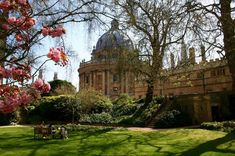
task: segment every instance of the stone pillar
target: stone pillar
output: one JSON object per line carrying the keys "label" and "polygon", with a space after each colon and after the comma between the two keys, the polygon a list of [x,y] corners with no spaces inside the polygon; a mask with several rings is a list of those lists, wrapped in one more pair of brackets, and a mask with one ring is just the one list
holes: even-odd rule
{"label": "stone pillar", "polygon": [[53,80],[58,80],[58,73],[56,72],[54,72],[54,75]]}
{"label": "stone pillar", "polygon": [[195,60],[195,50],[192,46],[189,50],[189,51],[190,64],[195,64],[196,63]]}
{"label": "stone pillar", "polygon": [[205,53],[206,53],[205,48],[205,46],[201,45],[201,52],[202,62],[206,62],[206,58]]}
{"label": "stone pillar", "polygon": [[92,72],[90,72],[89,75],[89,88],[93,87],[92,86]]}
{"label": "stone pillar", "polygon": [[107,74],[107,94],[109,97],[110,93],[110,71],[108,69]]}
{"label": "stone pillar", "polygon": [[187,56],[186,43],[185,45],[184,41],[182,41],[181,46],[181,62],[182,64],[186,64],[187,62],[188,57]]}
{"label": "stone pillar", "polygon": [[93,74],[93,87],[96,91],[96,70]]}
{"label": "stone pillar", "polygon": [[130,83],[128,83],[129,78],[128,80],[128,78],[129,72],[126,72],[125,75],[125,84],[126,88],[126,92],[129,96],[129,87]]}
{"label": "stone pillar", "polygon": [[174,54],[172,52],[170,55],[171,68],[174,68],[175,66]]}
{"label": "stone pillar", "polygon": [[123,76],[124,78],[123,73],[121,73],[120,76],[120,84],[121,86],[120,93],[123,93],[124,91],[124,83]]}
{"label": "stone pillar", "polygon": [[103,71],[102,74],[102,89],[104,96],[105,94],[105,71]]}

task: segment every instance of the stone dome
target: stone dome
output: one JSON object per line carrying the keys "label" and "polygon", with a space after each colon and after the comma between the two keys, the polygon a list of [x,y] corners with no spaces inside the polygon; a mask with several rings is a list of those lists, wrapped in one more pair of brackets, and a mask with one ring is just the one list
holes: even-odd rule
{"label": "stone dome", "polygon": [[113,20],[111,24],[111,29],[109,30],[100,37],[97,42],[95,49],[94,48],[93,52],[98,52],[98,51],[110,49],[110,50],[116,48],[120,48],[133,49],[133,44],[131,40],[126,36],[118,29],[118,25],[119,25],[117,20]]}

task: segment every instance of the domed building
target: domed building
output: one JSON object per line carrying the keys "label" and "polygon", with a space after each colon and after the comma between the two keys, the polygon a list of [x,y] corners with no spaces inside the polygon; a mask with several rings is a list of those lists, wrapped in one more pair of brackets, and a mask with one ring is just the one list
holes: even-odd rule
{"label": "domed building", "polygon": [[118,20],[113,20],[111,24],[111,28],[98,39],[96,46],[92,51],[91,56],[91,60],[87,62],[82,61],[78,70],[79,74],[80,83],[79,84],[79,90],[88,89],[93,89],[101,92],[105,95],[112,97],[116,97],[122,93],[126,93],[130,95],[134,95],[134,76],[128,68],[127,61],[126,61],[128,54],[133,53],[133,44],[131,40],[119,30],[118,25]]}
{"label": "domed building", "polygon": [[[202,122],[216,120],[218,115],[222,117],[223,112],[221,108],[226,108],[223,106],[224,96],[219,97],[217,93],[227,92],[232,90],[232,78],[227,64],[227,60],[223,59],[209,60],[206,59],[206,51],[204,46],[200,47],[201,51],[196,53],[195,48],[193,47],[187,48],[186,44],[182,41],[181,46],[181,57],[176,65],[173,53],[170,56],[171,67],[162,70],[162,78],[156,79],[154,82],[154,96],[178,96],[183,95],[181,99],[178,98],[179,103],[182,110],[191,115],[192,119],[197,124]],[[101,92],[108,97],[114,98],[122,93],[126,93],[137,98],[144,98],[147,90],[145,75],[140,75],[135,77],[133,72],[131,72],[130,63],[133,62],[131,58],[136,58],[132,41],[119,30],[117,21],[113,20],[111,24],[111,28],[99,38],[96,45],[91,54],[91,60],[86,62],[82,61],[78,70],[80,81],[80,90],[87,89],[93,89]],[[200,62],[196,62],[195,53],[200,55],[202,57]],[[234,111],[234,104],[230,101],[229,107]],[[205,99],[203,95],[209,95]]]}
{"label": "domed building", "polygon": [[[130,55],[132,59],[134,54],[135,55],[132,41],[119,30],[117,21],[113,20],[111,24],[111,28],[99,38],[96,45],[91,54],[91,60],[87,62],[82,61],[78,70],[80,81],[80,90],[85,89],[93,89],[101,92],[110,97],[116,97],[122,93],[126,93],[132,95],[136,98],[144,98],[147,90],[147,85],[145,79],[142,79],[141,74],[137,78],[130,70]],[[216,92],[231,91],[232,81],[226,59],[206,60],[206,54],[205,47],[201,46],[200,52],[196,52],[202,56],[200,63],[196,61],[195,55],[196,51],[194,47],[187,48],[186,43],[181,43],[181,57],[176,66],[175,64],[173,54],[170,58],[171,66],[169,69],[163,69],[162,72],[166,74],[163,75],[164,79],[157,79],[154,83],[154,96],[170,96],[190,94],[206,94]],[[181,64],[187,65],[185,67]]]}

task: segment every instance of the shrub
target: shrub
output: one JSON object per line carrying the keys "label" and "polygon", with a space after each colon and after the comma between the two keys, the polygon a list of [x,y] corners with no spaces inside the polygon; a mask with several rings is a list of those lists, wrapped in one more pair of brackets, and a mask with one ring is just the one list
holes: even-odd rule
{"label": "shrub", "polygon": [[69,124],[65,125],[55,125],[58,127],[65,126],[68,131],[71,132],[81,131],[86,132],[98,133],[103,132],[109,131],[115,129],[112,127],[96,126],[85,125],[75,124]]}
{"label": "shrub", "polygon": [[205,122],[200,125],[200,128],[210,130],[215,130],[227,132],[230,132],[235,130],[235,121],[226,121],[222,122]]}
{"label": "shrub", "polygon": [[109,98],[105,96],[101,93],[94,90],[81,90],[77,95],[77,96],[81,101],[81,112],[85,114],[95,113],[110,112],[112,108],[112,103]]}
{"label": "shrub", "polygon": [[[145,126],[146,122],[154,117],[154,116],[160,105],[158,102],[162,102],[163,97],[154,97],[153,101],[145,108],[140,106],[141,105],[143,105],[143,100],[141,100],[137,101],[134,105],[136,110],[132,111],[132,114],[125,114],[128,115],[133,115],[121,120],[119,123],[119,124],[123,125],[141,126]],[[138,115],[135,114],[139,113],[138,114]],[[117,111],[118,113],[118,110]]]}
{"label": "shrub", "polygon": [[42,94],[44,95],[51,96],[66,95],[72,95],[76,93],[76,87],[74,86],[69,82],[65,80],[52,80],[54,81],[50,81],[49,83],[51,87],[51,89],[49,93],[47,94]]}
{"label": "shrub", "polygon": [[133,118],[133,116],[124,116],[118,123],[119,125],[126,126],[135,126],[144,127],[145,126],[145,122],[139,118]]}
{"label": "shrub", "polygon": [[125,115],[130,115],[134,113],[137,109],[137,106],[134,102],[133,98],[131,97],[127,94],[121,94],[114,102],[113,106],[112,115],[115,117],[119,117]]}
{"label": "shrub", "polygon": [[131,105],[114,106],[113,107],[112,115],[115,117],[126,116],[126,115],[130,115],[135,114],[133,113],[137,110],[137,106],[135,104],[131,104]]}
{"label": "shrub", "polygon": [[103,112],[102,113],[88,114],[82,114],[80,120],[80,122],[83,122],[93,124],[107,124],[112,123],[113,119],[112,121],[112,117],[109,113]]}
{"label": "shrub", "polygon": [[119,106],[124,105],[129,105],[134,104],[134,99],[130,96],[127,94],[120,94],[118,98],[114,101],[114,104]]}
{"label": "shrub", "polygon": [[80,104],[80,100],[78,99],[74,96],[53,96],[49,97],[45,97],[38,101],[39,105],[36,106],[33,110],[29,112],[28,119],[27,123],[39,123],[42,121],[54,121],[69,122],[78,121],[80,116],[79,111]]}
{"label": "shrub", "polygon": [[91,114],[90,117],[92,123],[98,123],[105,124],[112,123],[112,116],[108,113],[103,112],[99,114]]}
{"label": "shrub", "polygon": [[155,127],[158,128],[163,128],[178,127],[187,125],[191,124],[191,121],[189,117],[185,114],[184,114],[177,110],[171,110],[173,111],[168,111],[164,112],[158,116],[157,115],[155,122],[156,120]]}

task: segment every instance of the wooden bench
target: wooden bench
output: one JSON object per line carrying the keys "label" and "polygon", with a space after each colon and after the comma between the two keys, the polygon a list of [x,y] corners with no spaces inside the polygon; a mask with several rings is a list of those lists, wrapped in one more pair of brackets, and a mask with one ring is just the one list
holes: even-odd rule
{"label": "wooden bench", "polygon": [[54,135],[53,137],[54,133],[52,133],[52,131],[50,127],[35,126],[34,129],[34,139],[48,139],[54,137]]}

